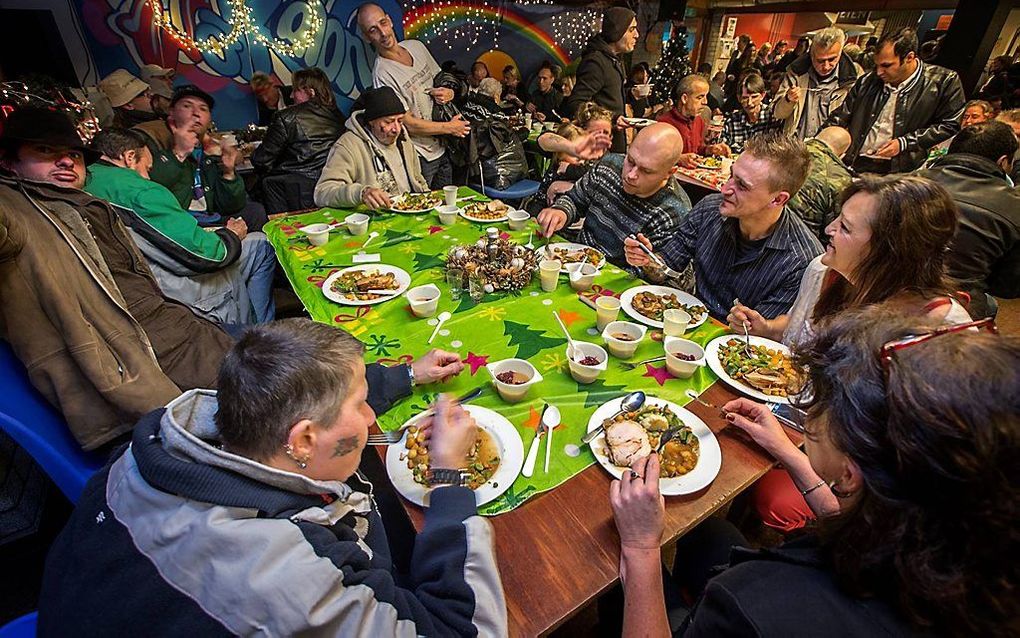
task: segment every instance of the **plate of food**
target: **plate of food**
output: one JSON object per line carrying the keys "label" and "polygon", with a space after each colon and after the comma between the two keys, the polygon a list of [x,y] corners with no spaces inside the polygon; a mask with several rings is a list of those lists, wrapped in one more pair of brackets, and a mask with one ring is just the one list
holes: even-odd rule
{"label": "plate of food", "polygon": [[485,223],[504,221],[508,219],[508,213],[513,209],[499,200],[491,200],[471,203],[460,210],[460,215],[466,219],[476,222]]}
{"label": "plate of food", "polygon": [[749,336],[751,358],[745,352],[745,338],[732,335],[723,335],[709,342],[705,348],[707,362],[711,370],[723,381],[735,389],[761,401],[789,404],[789,396],[800,392],[806,382],[806,372],[793,364],[790,357],[790,350],[782,344],[762,337]]}
{"label": "plate of food", "polygon": [[[515,427],[504,417],[490,409],[473,405],[465,405],[464,409],[475,419],[479,429],[478,437],[469,457],[469,487],[475,491],[477,505],[482,505],[496,499],[511,486],[521,471],[524,461],[523,443]],[[422,420],[422,414],[408,420],[409,426],[400,442],[389,446],[386,457],[387,472],[394,486],[400,494],[410,501],[421,506],[427,506],[430,487],[426,476],[429,466],[428,449],[415,423]]]}
{"label": "plate of food", "polygon": [[631,126],[637,128],[641,128],[649,126],[656,123],[656,121],[651,119],[634,117],[623,117],[624,121]]}
{"label": "plate of food", "polygon": [[724,163],[723,158],[712,156],[710,157],[700,157],[697,161],[696,165],[698,168],[710,170],[722,170]]}
{"label": "plate of food", "polygon": [[620,409],[621,398],[612,400],[600,406],[589,419],[587,432],[591,432],[611,418],[604,431],[591,441],[591,448],[599,463],[611,474],[617,478],[638,458],[645,456],[658,447],[660,437],[667,429],[676,428],[676,433],[660,450],[660,490],[663,495],[680,495],[693,493],[709,485],[719,473],[721,465],[721,450],[715,435],[702,420],[689,411],[672,402],[654,397],[647,397],[645,404],[638,410],[614,416]]}
{"label": "plate of food", "polygon": [[[549,243],[548,248],[554,259],[560,260],[563,265],[560,273],[567,273],[566,265],[574,263],[583,262],[589,263],[597,268],[601,268],[605,263],[605,255],[598,250],[583,244],[565,242]],[[539,247],[535,249],[537,258],[544,259],[546,254],[545,247]]]}
{"label": "plate of food", "polygon": [[426,193],[409,193],[392,198],[392,204],[389,210],[393,212],[404,214],[415,214],[427,212],[444,203],[444,195],[440,190]]}
{"label": "plate of food", "polygon": [[643,285],[626,290],[620,297],[623,311],[634,319],[649,326],[661,329],[663,327],[662,316],[663,311],[669,309],[682,309],[688,312],[692,317],[689,328],[695,328],[703,324],[708,318],[708,311],[704,304],[694,296],[677,289],[663,286]]}
{"label": "plate of food", "polygon": [[[373,264],[373,265],[349,267],[332,274],[323,282],[322,291],[327,298],[339,304],[357,306],[370,305],[389,300],[402,293],[408,288],[411,278],[407,272],[399,267],[383,264]],[[387,291],[385,294],[366,291]]]}

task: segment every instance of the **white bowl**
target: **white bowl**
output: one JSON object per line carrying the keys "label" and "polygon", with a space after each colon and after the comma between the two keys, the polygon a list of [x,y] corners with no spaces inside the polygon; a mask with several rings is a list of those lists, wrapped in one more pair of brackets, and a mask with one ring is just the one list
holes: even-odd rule
{"label": "white bowl", "polygon": [[[602,337],[606,343],[610,353],[615,357],[623,359],[632,357],[647,331],[647,327],[627,321],[613,321],[606,325],[602,333]],[[616,339],[613,335],[622,333],[631,336],[632,340]]]}
{"label": "white bowl", "polygon": [[345,217],[344,221],[349,232],[353,235],[364,235],[367,231],[370,219],[368,215],[361,213],[355,213]]}
{"label": "white bowl", "polygon": [[529,212],[522,210],[511,210],[508,214],[508,224],[511,230],[520,230],[525,228],[530,218]]}
{"label": "white bowl", "polygon": [[578,262],[567,264],[563,267],[568,273],[568,280],[572,289],[581,292],[589,290],[592,286],[598,271],[594,265],[584,262]]}
{"label": "white bowl", "polygon": [[443,225],[449,225],[455,222],[460,210],[456,205],[442,205],[435,208],[440,220]]}
{"label": "white bowl", "polygon": [[433,284],[418,286],[407,291],[406,295],[413,314],[417,317],[422,318],[433,316],[436,312],[441,292],[439,288]]}
{"label": "white bowl", "polygon": [[302,227],[301,230],[308,235],[309,242],[315,246],[321,246],[327,243],[331,225],[323,223],[317,223]]}
{"label": "white bowl", "polygon": [[[570,343],[566,345],[569,370],[573,379],[580,384],[589,384],[595,381],[607,367],[608,355],[604,349],[596,344],[587,342],[575,342],[573,351],[570,347]],[[589,356],[597,358],[600,363],[590,366],[582,364],[578,361]]]}
{"label": "white bowl", "polygon": [[[516,403],[523,399],[532,385],[541,382],[543,378],[534,366],[525,359],[507,359],[487,364],[486,367],[501,398],[510,403]],[[520,384],[508,384],[497,379],[497,375],[509,371],[515,372],[526,376],[528,380]]]}
{"label": "white bowl", "polygon": [[[684,379],[689,378],[696,372],[698,368],[706,365],[705,352],[704,348],[695,342],[684,338],[668,336],[664,338],[663,344],[666,357],[666,368],[673,377]],[[694,356],[696,360],[686,361],[675,356],[675,352]]]}

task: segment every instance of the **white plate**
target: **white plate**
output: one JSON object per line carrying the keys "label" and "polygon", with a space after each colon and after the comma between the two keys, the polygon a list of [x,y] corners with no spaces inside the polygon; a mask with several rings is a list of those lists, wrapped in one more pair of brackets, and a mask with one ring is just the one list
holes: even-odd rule
{"label": "white plate", "polygon": [[[502,217],[491,219],[483,219],[472,216],[466,213],[466,208],[462,208],[460,211],[460,216],[470,221],[478,223],[496,223],[509,220],[508,214],[511,210],[515,210],[511,207],[508,207]],[[471,202],[474,203],[480,203],[478,202]],[[485,202],[480,202],[484,204]]]}
{"label": "white plate", "polygon": [[[726,384],[743,393],[758,400],[766,402],[790,404],[789,398],[769,395],[765,394],[751,386],[729,376],[726,372],[718,356],[720,348],[730,339],[737,338],[743,341],[744,337],[732,334],[717,337],[708,343],[705,347],[707,363],[712,371]],[[789,356],[791,351],[787,346],[769,339],[752,335],[748,338],[752,345],[765,346],[769,348],[778,350]]]}
{"label": "white plate", "polygon": [[649,126],[656,123],[657,121],[645,118],[625,117],[624,121],[632,126],[637,128],[641,128]]}
{"label": "white plate", "polygon": [[[569,251],[581,250],[589,247],[583,244],[566,242],[549,243],[549,249],[563,249]],[[539,260],[545,259],[545,246],[538,246],[534,251]],[[604,253],[602,259],[599,263],[595,265],[597,269],[601,269],[606,262]],[[560,271],[561,274],[569,274],[564,263]]]}
{"label": "white plate", "polygon": [[706,311],[699,320],[690,322],[688,330],[698,327],[707,321],[708,317],[707,306],[702,302],[692,295],[683,291],[669,287],[653,285],[641,285],[626,290],[620,296],[622,308],[627,315],[639,322],[652,327],[661,329],[663,325],[662,321],[653,320],[638,312],[632,305],[633,298],[640,292],[650,292],[657,295],[674,294],[681,303],[688,305],[698,305],[706,307]]}
{"label": "white plate", "polygon": [[[717,476],[721,467],[721,450],[715,435],[701,419],[689,411],[670,401],[648,396],[645,405],[670,408],[680,419],[699,439],[699,459],[693,471],[681,476],[672,478],[660,478],[660,490],[663,495],[672,496],[693,493],[709,485]],[[611,474],[617,478],[621,477],[626,468],[619,467],[610,462],[606,452],[605,435],[603,431],[591,443],[591,449],[599,463]],[[604,420],[611,417],[620,409],[622,397],[610,401],[600,406],[589,419],[587,431],[590,432],[602,424]]]}
{"label": "white plate", "polygon": [[[495,473],[489,481],[475,490],[476,504],[481,506],[497,498],[510,487],[519,475],[524,463],[524,453],[522,440],[517,430],[507,419],[490,409],[473,405],[464,405],[465,410],[473,417],[480,428],[488,432],[493,438],[499,450],[500,463]],[[430,489],[415,481],[411,471],[407,468],[406,459],[401,461],[401,456],[406,453],[405,443],[406,433],[399,443],[388,446],[386,458],[387,472],[396,490],[406,499],[420,506],[428,506],[428,497]],[[421,415],[409,419],[408,423],[420,419]]]}
{"label": "white plate", "polygon": [[[435,205],[426,207],[421,209],[409,210],[403,210],[395,208],[388,209],[392,212],[400,214],[419,214],[431,211],[437,206],[443,205],[445,203],[443,197],[439,196]],[[392,202],[397,203],[401,202],[408,196],[404,195],[399,195],[392,198]]]}
{"label": "white plate", "polygon": [[[327,298],[339,304],[353,306],[365,306],[385,302],[398,296],[408,288],[411,281],[410,275],[404,270],[395,266],[384,264],[366,264],[346,268],[330,275],[323,284],[322,291]],[[332,283],[343,274],[354,270],[375,271],[383,273],[393,273],[399,286],[392,294],[372,300],[363,300],[349,299],[331,289]]]}

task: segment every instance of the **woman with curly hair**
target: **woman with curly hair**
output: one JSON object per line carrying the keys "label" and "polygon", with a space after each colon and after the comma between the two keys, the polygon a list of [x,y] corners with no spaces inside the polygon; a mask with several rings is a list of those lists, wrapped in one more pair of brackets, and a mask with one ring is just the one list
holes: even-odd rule
{"label": "woman with curly hair", "polygon": [[[820,327],[817,338],[796,350],[798,362],[807,366],[813,395],[807,407],[805,463],[817,477],[808,494],[826,484],[839,502],[838,513],[821,519],[817,530],[772,550],[751,551],[734,527],[715,517],[680,539],[672,577],[700,598],[690,610],[664,596],[659,551],[663,514],[656,454],[639,460],[631,472],[612,484],[610,497],[622,543],[621,562],[625,593],[624,635],[668,635],[671,619],[683,636],[908,636],[921,635],[1016,636],[1020,630],[1020,597],[1016,597],[1019,563],[1008,558],[1016,550],[1020,487],[1020,339],[989,334],[971,325],[944,327],[886,304],[849,310]],[[722,406],[728,421],[785,462],[800,463],[781,425],[764,405],[739,398]],[[708,567],[728,563],[726,570],[708,581]]]}

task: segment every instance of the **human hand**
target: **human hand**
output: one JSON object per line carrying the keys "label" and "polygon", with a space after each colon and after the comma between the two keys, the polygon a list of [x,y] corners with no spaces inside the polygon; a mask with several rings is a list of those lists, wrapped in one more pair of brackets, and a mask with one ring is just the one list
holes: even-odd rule
{"label": "human hand", "polygon": [[178,157],[182,157],[192,153],[199,143],[199,137],[197,131],[189,126],[177,126],[172,120],[168,120],[168,124],[171,130],[173,138],[173,151]]}
{"label": "human hand", "polygon": [[573,187],[575,183],[562,180],[556,180],[551,183],[547,191],[547,203],[551,205],[556,198],[566,192],[570,191]]}
{"label": "human hand", "polygon": [[758,444],[778,460],[782,460],[790,455],[800,453],[796,446],[792,443],[773,413],[764,405],[745,398],[739,398],[729,402],[722,406],[722,410],[726,415],[726,420],[744,431]]}
{"label": "human hand", "polygon": [[677,163],[681,167],[692,169],[697,167],[698,153],[686,153],[681,155]]}
{"label": "human hand", "polygon": [[631,96],[636,100],[640,99],[642,96],[640,93],[640,91],[637,86],[635,86],[630,89]]}
{"label": "human hand", "polygon": [[627,122],[625,115],[621,115],[616,117],[615,124],[615,128],[619,130],[625,130],[633,127]]}
{"label": "human hand", "polygon": [[572,146],[568,152],[572,155],[583,160],[591,160],[601,158],[611,145],[612,141],[610,136],[604,131],[599,131],[594,133],[585,134],[571,142]]}
{"label": "human hand", "polygon": [[235,171],[236,165],[240,156],[240,152],[237,146],[233,145],[221,145],[222,152],[221,156],[221,160],[223,176],[228,179],[232,179]]}
{"label": "human hand", "polygon": [[437,349],[433,349],[410,364],[413,371],[416,384],[421,385],[428,384],[458,375],[464,368],[464,364],[458,354]]}
{"label": "human hand", "polygon": [[545,122],[547,118],[545,114],[543,112],[539,111],[535,111],[534,113],[534,117],[537,121],[541,122]]}
{"label": "human hand", "polygon": [[453,100],[455,96],[453,89],[442,87],[429,89],[429,93],[435,102],[440,105],[447,103]]}
{"label": "human hand", "polygon": [[447,124],[447,134],[457,137],[465,137],[469,135],[471,130],[471,125],[459,114],[453,117]]}
{"label": "human hand", "polygon": [[732,155],[731,149],[724,142],[712,145],[706,146],[705,151],[707,155],[713,156],[728,157]]}
{"label": "human hand", "polygon": [[800,99],[800,88],[797,86],[791,86],[786,93],[786,97],[787,101],[791,103],[797,103]]}
{"label": "human hand", "polygon": [[246,222],[240,218],[228,218],[226,222],[225,227],[236,235],[242,240],[246,237],[248,231]]}
{"label": "human hand", "polygon": [[726,320],[731,331],[742,335],[744,323],[748,324],[748,333],[759,336],[768,336],[771,330],[770,322],[755,310],[738,303],[733,306],[730,310]]}
{"label": "human hand", "polygon": [[537,114],[538,112],[536,105],[534,103],[528,102],[525,107],[526,111],[533,114]]}
{"label": "human hand", "polygon": [[882,158],[893,158],[900,154],[901,150],[899,140],[893,139],[886,143],[876,151],[875,155]]}
{"label": "human hand", "polygon": [[375,210],[392,208],[392,200],[387,192],[379,188],[371,187],[367,187],[362,190],[361,198],[362,202],[368,207]]}
{"label": "human hand", "polygon": [[642,234],[637,234],[637,240],[628,237],[624,239],[624,247],[626,260],[629,265],[637,267],[644,266],[652,262],[645,252],[641,250],[640,245],[642,244],[650,250],[653,249],[651,242]]}
{"label": "human hand", "polygon": [[540,236],[547,238],[550,237],[559,230],[563,228],[567,220],[567,216],[565,212],[556,208],[549,207],[542,210],[538,215],[537,220],[540,226]]}
{"label": "human hand", "polygon": [[460,406],[455,404],[445,395],[440,395],[434,407],[434,414],[422,428],[428,441],[428,447],[432,469],[462,469],[466,467],[469,453],[477,438],[477,425],[473,418]]}
{"label": "human hand", "polygon": [[659,549],[664,528],[664,500],[659,489],[659,456],[654,452],[648,456],[635,460],[630,470],[624,471],[621,478],[612,482],[610,488],[610,500],[616,525],[620,535],[622,549]]}

